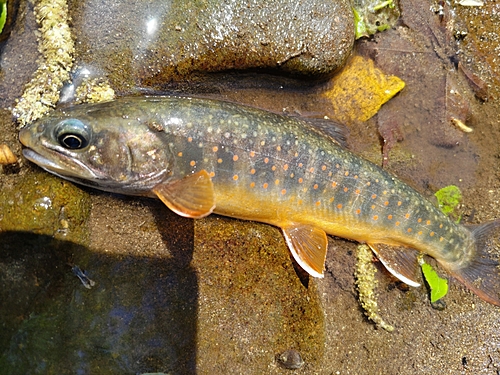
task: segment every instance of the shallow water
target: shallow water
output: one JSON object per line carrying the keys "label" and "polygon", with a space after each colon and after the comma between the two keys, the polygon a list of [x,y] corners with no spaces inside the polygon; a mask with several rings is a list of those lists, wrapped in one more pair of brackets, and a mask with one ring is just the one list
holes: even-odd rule
{"label": "shallow water", "polygon": [[[1,191],[0,236],[0,315],[3,333],[0,338],[0,373],[170,373],[290,373],[277,365],[276,356],[288,349],[298,349],[306,364],[297,374],[457,373],[494,374],[500,369],[498,309],[480,300],[453,281],[444,312],[431,309],[425,288],[404,289],[379,266],[379,302],[382,317],[397,328],[393,334],[375,329],[364,317],[357,302],[353,275],[355,243],[331,238],[325,280],[310,279],[293,264],[279,230],[266,225],[213,216],[196,221],[177,217],[158,201],[118,196],[73,186],[22,160],[18,167],[4,168],[0,178]],[[439,187],[456,183],[465,196],[461,211],[465,221],[481,222],[500,217],[499,195],[500,173],[498,162],[500,135],[498,101],[475,101],[471,103],[473,132],[462,137],[454,147],[436,145],[432,122],[421,122],[418,129],[410,128],[390,153],[388,168],[429,197]],[[331,83],[248,73],[229,73],[207,81],[201,86],[213,96],[280,112],[305,115],[333,115],[321,92]],[[36,66],[36,45],[29,27],[34,28],[33,18],[28,11],[21,20],[27,31],[12,34],[17,46],[4,49],[0,82],[2,106],[11,106]],[[383,160],[376,119],[350,126],[349,147],[380,165]],[[6,109],[0,117],[0,142],[7,144],[20,156],[16,127]],[[419,109],[401,100],[390,109],[417,117]],[[76,265],[96,284],[88,289],[71,269]],[[189,85],[184,83],[172,86],[178,89]]]}

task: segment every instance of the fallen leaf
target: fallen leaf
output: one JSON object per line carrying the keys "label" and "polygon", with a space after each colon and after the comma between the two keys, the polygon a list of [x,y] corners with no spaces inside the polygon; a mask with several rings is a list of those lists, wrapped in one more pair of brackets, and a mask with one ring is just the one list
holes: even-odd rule
{"label": "fallen leaf", "polygon": [[387,75],[379,69],[375,67],[372,60],[359,56],[354,56],[348,64],[333,80],[333,86],[323,94],[331,101],[334,111],[334,120],[344,123],[349,124],[355,121],[366,121],[378,112],[381,106],[385,103],[403,88],[405,84],[402,80],[395,76]]}

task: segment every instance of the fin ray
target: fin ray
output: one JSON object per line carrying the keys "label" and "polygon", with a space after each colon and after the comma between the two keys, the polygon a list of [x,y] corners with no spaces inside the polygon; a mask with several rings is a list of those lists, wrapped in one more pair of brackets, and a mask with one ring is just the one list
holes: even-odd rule
{"label": "fin ray", "polygon": [[443,264],[452,274],[456,278],[482,299],[494,305],[500,306],[500,271],[499,267],[500,251],[498,237],[500,226],[500,220],[495,221],[469,227],[471,231],[475,246],[475,249],[472,257],[468,262],[458,269],[446,263]]}
{"label": "fin ray", "polygon": [[328,240],[325,232],[322,230],[309,225],[291,225],[282,228],[288,246],[294,258],[301,267],[311,275],[315,277],[322,278],[324,277],[323,273],[328,245]]}
{"label": "fin ray", "polygon": [[368,243],[368,245],[388,271],[394,276],[408,285],[415,287],[419,287],[421,284],[416,280],[419,268],[418,260],[417,259],[418,251],[404,246],[396,246],[377,243],[376,244]]}
{"label": "fin ray", "polygon": [[207,171],[203,170],[179,180],[168,183],[162,183],[154,187],[152,190],[156,195],[171,210],[183,217],[196,218],[201,218],[210,215],[215,207],[215,196],[213,184]]}

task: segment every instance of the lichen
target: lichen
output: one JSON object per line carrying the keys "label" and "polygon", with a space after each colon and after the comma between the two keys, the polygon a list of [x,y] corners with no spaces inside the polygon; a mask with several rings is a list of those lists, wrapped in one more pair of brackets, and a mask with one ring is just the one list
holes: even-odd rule
{"label": "lichen", "polygon": [[115,93],[107,81],[100,78],[93,78],[91,79],[84,79],[81,83],[76,90],[75,95],[75,99],[76,103],[81,103],[85,102],[94,103],[111,100],[115,98]]}
{"label": "lichen", "polygon": [[18,122],[23,126],[41,117],[54,107],[59,99],[59,92],[64,82],[70,80],[70,71],[73,65],[74,44],[68,23],[68,8],[66,0],[38,0],[35,5],[34,12],[39,28],[38,49],[42,55],[39,66],[32,79],[27,85],[21,98],[13,110],[13,114],[17,117]]}
{"label": "lichen", "polygon": [[372,261],[373,256],[370,248],[366,245],[359,245],[357,249],[357,256],[355,272],[356,282],[358,293],[358,297],[361,305],[367,317],[374,322],[377,326],[382,328],[389,332],[393,331],[394,327],[388,324],[382,319],[378,313],[378,307],[375,289],[377,282],[375,278],[376,269],[373,264]]}

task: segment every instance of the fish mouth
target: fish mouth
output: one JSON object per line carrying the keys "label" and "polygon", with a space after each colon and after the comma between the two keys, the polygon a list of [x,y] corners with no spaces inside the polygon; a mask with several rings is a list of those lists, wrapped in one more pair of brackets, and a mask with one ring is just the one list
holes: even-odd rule
{"label": "fish mouth", "polygon": [[[45,170],[60,177],[72,180],[78,182],[84,179],[93,180],[97,180],[98,176],[86,166],[78,161],[58,153],[55,155],[63,162],[55,162],[30,148],[26,148],[22,151],[25,158],[41,167]],[[65,163],[64,161],[69,161]]]}

